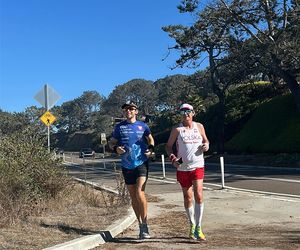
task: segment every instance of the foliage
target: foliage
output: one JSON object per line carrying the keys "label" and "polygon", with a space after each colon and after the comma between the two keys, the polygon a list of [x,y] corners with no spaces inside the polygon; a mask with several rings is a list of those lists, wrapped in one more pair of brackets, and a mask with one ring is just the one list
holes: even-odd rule
{"label": "foliage", "polygon": [[238,2],[230,0],[228,4],[223,0],[219,0],[221,4],[225,9],[226,14],[232,17],[232,25],[237,32],[236,36],[242,38],[242,44],[253,43],[252,48],[248,49],[248,53],[245,53],[249,59],[254,60],[270,74],[280,78],[286,83],[293,96],[300,113],[300,85],[299,81],[300,65],[300,55],[299,42],[300,38],[299,31],[300,18],[299,13],[300,7],[298,1],[269,1],[247,0]]}
{"label": "foliage", "polygon": [[85,91],[81,96],[71,101],[66,102],[61,105],[61,107],[55,107],[53,112],[55,112],[58,117],[56,125],[59,131],[68,133],[69,134],[73,133],[79,130],[84,130],[95,126],[95,115],[101,110],[102,104],[105,98],[95,91]]}
{"label": "foliage", "polygon": [[26,126],[30,124],[30,122],[23,113],[11,113],[0,110],[0,134],[7,135],[11,134],[17,131],[22,130],[24,126]]}
{"label": "foliage", "polygon": [[279,86],[278,88],[274,88],[274,86],[269,82],[255,82],[252,83],[241,85],[231,88],[226,98],[226,117],[225,124],[229,124],[236,121],[253,112],[258,106],[264,102],[268,101],[274,97],[280,95],[287,92],[284,85]]}
{"label": "foliage", "polygon": [[220,0],[206,3],[205,5],[196,0],[183,0],[178,8],[181,13],[190,12],[194,17],[194,22],[190,26],[176,25],[164,26],[163,30],[168,33],[171,38],[175,40],[175,45],[168,49],[178,51],[180,56],[176,61],[175,67],[188,67],[197,68],[204,60],[205,56],[208,56],[210,78],[213,93],[218,96],[219,102],[217,116],[219,126],[215,128],[218,138],[218,151],[222,152],[224,148],[225,131],[225,98],[230,85],[246,83],[255,77],[266,75],[277,84],[281,79],[286,83],[294,97],[300,113],[300,91],[299,76],[300,72],[299,27],[300,19],[298,13],[300,8],[297,1],[259,1],[255,0],[233,1]]}
{"label": "foliage", "polygon": [[189,80],[188,76],[177,74],[179,75],[168,76],[160,79],[155,82],[154,83],[155,88],[158,92],[158,97],[155,104],[157,111],[176,111],[180,103],[185,102],[189,96],[194,96],[196,92],[195,86]]}
{"label": "foliage", "polygon": [[254,113],[243,129],[226,144],[226,147],[229,152],[246,152],[250,153],[254,152],[277,153],[284,153],[300,152],[300,118],[297,114],[297,109],[291,95],[285,95],[274,99],[261,105]]}
{"label": "foliage", "polygon": [[166,112],[161,112],[159,116],[157,117],[156,117],[154,125],[152,129],[153,133],[160,133],[164,131],[169,129],[173,126],[180,121],[180,116],[177,112],[165,111]]}
{"label": "foliage", "polygon": [[197,71],[193,74],[188,77],[188,81],[192,84],[194,85],[195,90],[195,94],[202,97],[204,99],[205,99],[213,93],[213,88],[212,83],[210,77],[209,71],[207,69],[205,70],[199,70]]}
{"label": "foliage", "polygon": [[132,101],[137,104],[139,108],[139,112],[142,114],[148,114],[154,111],[155,102],[157,97],[157,92],[155,89],[152,81],[141,79],[134,79],[116,87],[113,91],[108,97],[103,104],[104,112],[105,114],[109,114],[113,117],[117,117],[118,118],[123,117],[123,113],[121,107],[125,103],[128,101]]}
{"label": "foliage", "polygon": [[[155,146],[155,152],[157,160],[160,160],[162,154],[163,155],[165,156],[165,160],[168,156],[165,149],[166,143],[161,143]],[[167,134],[170,134],[170,130],[169,133]]]}
{"label": "foliage", "polygon": [[94,129],[98,135],[99,139],[101,134],[102,133],[106,133],[106,135],[109,135],[111,133],[113,126],[113,121],[111,116],[106,114],[102,115],[99,113],[98,112],[95,116],[95,122]]}
{"label": "foliage", "polygon": [[[18,131],[10,135],[3,136],[0,142],[0,203],[1,223],[8,221],[12,223],[19,218],[23,218],[32,213],[36,213],[38,209],[41,209],[41,204],[46,200],[55,197],[63,191],[68,179],[59,168],[59,162],[52,159],[52,155],[45,149],[44,144],[45,138],[42,138],[32,127],[27,127],[22,132]],[[7,218],[3,217],[4,214],[10,214],[13,216]]]}
{"label": "foliage", "polygon": [[214,145],[216,145],[219,138],[218,139],[218,134],[215,132],[218,130],[219,122],[218,115],[219,109],[218,104],[219,106],[219,103],[215,103],[208,107],[207,111],[204,113],[199,113],[195,116],[194,120],[203,124],[205,128],[206,134],[210,142],[210,151],[213,152],[217,151],[217,147]]}
{"label": "foliage", "polygon": [[[224,140],[227,141],[232,138],[235,134],[239,132],[247,122],[253,113],[261,104],[270,100],[276,96],[281,94],[286,93],[286,89],[284,85],[282,85],[278,88],[274,88],[274,86],[268,82],[259,82],[257,83],[252,83],[234,86],[230,87],[227,95],[225,101],[226,105],[225,106]],[[196,113],[195,120],[200,122],[205,125],[206,132],[209,139],[211,143],[211,151],[216,151],[217,149],[215,145],[218,138],[216,132],[219,125],[218,114],[218,107],[219,103],[215,101],[211,101],[207,107],[206,112]]]}
{"label": "foliage", "polygon": [[192,11],[196,13],[196,18],[194,23],[190,26],[174,25],[163,27],[164,31],[169,33],[169,36],[175,40],[176,44],[169,50],[177,50],[180,54],[180,58],[176,61],[176,65],[181,67],[184,66],[196,68],[203,62],[203,58],[208,57],[209,66],[208,71],[208,80],[206,85],[202,84],[204,88],[206,96],[210,87],[212,91],[218,98],[220,105],[215,106],[218,108],[216,117],[218,120],[219,126],[216,127],[216,134],[218,137],[218,151],[222,152],[224,147],[224,131],[225,109],[225,101],[226,93],[230,85],[242,83],[245,78],[248,67],[239,63],[239,57],[230,52],[230,48],[239,42],[239,38],[232,35],[234,27],[231,25],[232,19],[229,15],[224,14],[225,8],[220,3],[216,2],[209,4],[199,11],[197,8],[190,8],[191,4],[197,4],[197,1],[184,1],[180,11],[187,7],[186,12]]}

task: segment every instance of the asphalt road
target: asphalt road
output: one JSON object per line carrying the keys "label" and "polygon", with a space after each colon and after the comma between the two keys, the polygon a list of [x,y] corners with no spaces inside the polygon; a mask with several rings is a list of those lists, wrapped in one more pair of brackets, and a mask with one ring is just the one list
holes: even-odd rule
{"label": "asphalt road", "polygon": [[[285,195],[286,196],[295,196],[300,198],[300,169],[292,168],[268,167],[246,166],[225,164],[225,172],[224,179],[226,188],[234,188],[251,190],[261,192],[267,192]],[[77,157],[70,158],[66,157],[66,162],[74,162],[72,166],[67,163],[71,172],[79,178],[86,179],[99,179],[100,183],[105,186],[112,186],[116,181],[116,175],[118,175],[120,168],[120,159],[86,159],[84,160]],[[156,181],[163,180],[167,182],[176,183],[176,172],[174,167],[168,162],[165,163],[165,171],[163,171],[162,162],[150,162],[150,169],[149,176],[151,180]],[[209,187],[221,187],[221,173],[219,164],[207,164],[205,172],[205,177],[204,186]]]}

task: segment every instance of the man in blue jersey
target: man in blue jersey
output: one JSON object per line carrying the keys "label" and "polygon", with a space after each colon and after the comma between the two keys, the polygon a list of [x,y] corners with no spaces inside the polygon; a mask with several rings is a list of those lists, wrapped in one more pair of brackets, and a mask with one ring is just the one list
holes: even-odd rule
{"label": "man in blue jersey", "polygon": [[154,140],[149,128],[148,125],[141,121],[138,121],[136,117],[138,113],[138,108],[136,104],[131,102],[128,102],[121,106],[126,117],[126,120],[119,123],[115,126],[109,145],[117,154],[121,156],[122,171],[126,185],[128,189],[131,199],[131,203],[139,223],[140,231],[139,235],[140,239],[149,239],[150,237],[147,222],[147,201],[145,195],[145,188],[148,175],[148,158],[151,157],[154,152]]}

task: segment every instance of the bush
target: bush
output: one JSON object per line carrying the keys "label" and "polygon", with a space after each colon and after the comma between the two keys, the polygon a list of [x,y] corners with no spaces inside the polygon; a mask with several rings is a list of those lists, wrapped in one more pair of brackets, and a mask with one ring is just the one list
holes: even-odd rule
{"label": "bush", "polygon": [[64,174],[58,161],[54,159],[44,146],[46,135],[43,139],[38,133],[29,127],[21,132],[11,134],[2,138],[0,142],[0,214],[1,216],[0,223],[12,223],[19,219],[22,219],[31,214],[37,213],[43,209],[42,204],[47,200],[51,198],[55,198],[58,194],[64,190],[68,183],[68,177]]}
{"label": "bush", "polygon": [[155,151],[157,159],[159,156],[160,158],[162,154],[165,155],[166,158],[168,156],[165,149],[166,143],[162,143],[160,144],[155,146]]}
{"label": "bush", "polygon": [[232,153],[300,153],[300,119],[298,111],[293,98],[291,94],[287,95],[277,97],[268,102],[261,105],[253,114],[242,130],[234,136],[231,140],[226,143],[226,151]]}

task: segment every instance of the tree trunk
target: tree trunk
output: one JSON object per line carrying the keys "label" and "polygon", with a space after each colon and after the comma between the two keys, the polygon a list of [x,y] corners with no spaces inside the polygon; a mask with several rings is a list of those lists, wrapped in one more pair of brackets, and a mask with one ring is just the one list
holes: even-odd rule
{"label": "tree trunk", "polygon": [[213,92],[217,95],[219,99],[218,116],[218,123],[217,132],[216,130],[218,140],[217,143],[217,152],[223,154],[224,152],[224,139],[225,119],[225,97],[224,90],[220,88],[220,80],[219,80],[217,68],[213,57],[213,49],[210,49],[209,52],[210,73],[210,75],[213,87]]}
{"label": "tree trunk", "polygon": [[287,83],[288,87],[290,90],[292,95],[293,95],[299,114],[300,114],[300,85],[297,80],[297,75],[295,74],[293,75],[288,72],[288,71],[283,69],[280,65],[281,65],[281,61],[275,56],[277,55],[272,55],[273,65],[273,73],[279,76]]}
{"label": "tree trunk", "polygon": [[300,85],[297,81],[295,77],[291,77],[288,75],[282,78],[285,80],[293,96],[298,110],[299,115],[300,113]]}

